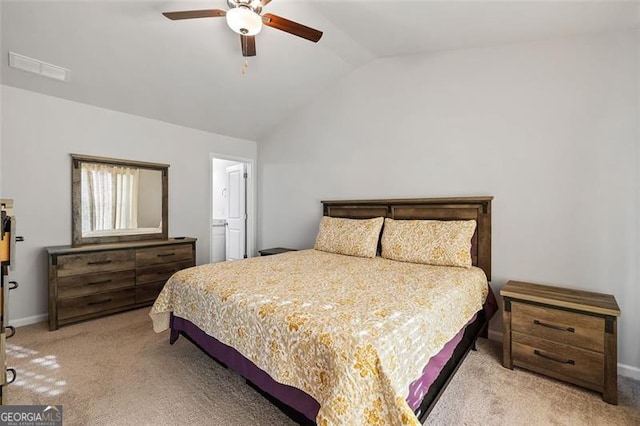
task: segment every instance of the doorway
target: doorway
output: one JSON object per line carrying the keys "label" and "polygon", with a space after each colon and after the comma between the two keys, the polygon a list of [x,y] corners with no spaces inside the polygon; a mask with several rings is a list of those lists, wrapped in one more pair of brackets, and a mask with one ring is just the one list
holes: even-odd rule
{"label": "doorway", "polygon": [[211,222],[210,233],[210,263],[253,257],[255,252],[256,219],[255,212],[255,160],[211,154],[211,207],[210,218]]}

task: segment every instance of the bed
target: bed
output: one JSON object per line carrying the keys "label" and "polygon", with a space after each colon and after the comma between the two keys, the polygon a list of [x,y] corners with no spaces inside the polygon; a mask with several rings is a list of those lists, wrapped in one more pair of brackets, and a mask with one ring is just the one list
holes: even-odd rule
{"label": "bed", "polygon": [[376,235],[373,257],[359,257],[318,250],[306,250],[261,258],[200,266],[179,272],[170,279],[151,310],[155,331],[171,328],[171,344],[183,334],[215,359],[234,370],[281,407],[291,408],[288,414],[301,423],[336,424],[414,424],[424,420],[479,335],[486,332],[488,321],[496,309],[495,299],[487,282],[491,272],[491,197],[429,199],[323,201],[324,216],[330,218],[362,219],[357,223],[388,217],[389,229],[393,221],[435,220],[444,222],[473,221],[474,227],[467,254],[471,267],[436,266],[393,260],[379,256],[381,240]]}

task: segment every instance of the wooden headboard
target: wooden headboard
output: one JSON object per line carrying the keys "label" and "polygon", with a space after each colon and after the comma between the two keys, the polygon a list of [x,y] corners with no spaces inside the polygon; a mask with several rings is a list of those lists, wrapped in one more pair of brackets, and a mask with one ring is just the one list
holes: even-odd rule
{"label": "wooden headboard", "polygon": [[472,247],[471,252],[473,265],[483,269],[489,281],[491,278],[491,202],[493,197],[489,196],[478,197],[434,198],[412,199],[349,200],[322,201],[324,216],[361,219],[377,217],[385,217],[402,220],[475,220],[477,224],[476,231],[472,239]]}

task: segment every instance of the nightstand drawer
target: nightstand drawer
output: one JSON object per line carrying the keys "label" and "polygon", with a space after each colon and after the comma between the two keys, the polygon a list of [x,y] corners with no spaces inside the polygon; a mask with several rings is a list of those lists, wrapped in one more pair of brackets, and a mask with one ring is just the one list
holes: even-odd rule
{"label": "nightstand drawer", "polygon": [[512,301],[512,330],[548,340],[598,352],[604,352],[604,321],[603,317],[598,317],[528,304]]}
{"label": "nightstand drawer", "polygon": [[556,343],[519,333],[512,332],[512,353],[514,365],[554,377],[563,380],[574,382],[598,391],[602,391],[604,379],[604,354],[581,349],[567,345]]}

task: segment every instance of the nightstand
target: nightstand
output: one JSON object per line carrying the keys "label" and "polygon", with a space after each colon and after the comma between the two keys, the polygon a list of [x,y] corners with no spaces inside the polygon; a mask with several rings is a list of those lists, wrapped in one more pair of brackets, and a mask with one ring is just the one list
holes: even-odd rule
{"label": "nightstand", "polygon": [[291,251],[296,251],[298,250],[294,249],[278,247],[276,248],[271,248],[260,250],[258,251],[261,256],[267,256],[272,255],[279,254]]}
{"label": "nightstand", "polygon": [[509,281],[500,292],[504,301],[503,322],[504,326],[503,345],[503,366],[510,369],[516,366],[600,392],[606,402],[617,405],[617,318],[621,313],[614,297],[610,295],[514,281]]}

